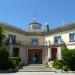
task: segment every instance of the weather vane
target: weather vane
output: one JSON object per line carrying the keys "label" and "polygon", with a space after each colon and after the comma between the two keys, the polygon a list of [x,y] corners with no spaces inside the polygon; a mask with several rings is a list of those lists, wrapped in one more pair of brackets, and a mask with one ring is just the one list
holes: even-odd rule
{"label": "weather vane", "polygon": [[36,15],[34,15],[34,22],[36,22]]}

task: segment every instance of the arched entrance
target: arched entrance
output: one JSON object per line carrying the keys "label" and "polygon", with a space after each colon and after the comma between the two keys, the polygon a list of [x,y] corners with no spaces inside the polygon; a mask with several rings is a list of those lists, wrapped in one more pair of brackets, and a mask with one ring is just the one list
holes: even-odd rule
{"label": "arched entrance", "polygon": [[37,50],[33,49],[29,49],[28,52],[28,63],[31,64],[41,64],[42,62],[42,51],[38,49]]}

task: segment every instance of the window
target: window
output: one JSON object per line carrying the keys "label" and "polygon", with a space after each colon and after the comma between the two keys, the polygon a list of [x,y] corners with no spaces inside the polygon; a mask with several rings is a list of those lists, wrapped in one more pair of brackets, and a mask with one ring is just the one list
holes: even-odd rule
{"label": "window", "polygon": [[32,45],[38,45],[38,39],[32,39],[32,43],[31,41]]}
{"label": "window", "polygon": [[9,42],[12,43],[16,41],[16,36],[14,35],[9,34]]}
{"label": "window", "polygon": [[75,33],[70,33],[69,36],[69,41],[72,42],[70,41],[75,41]]}
{"label": "window", "polygon": [[19,48],[13,48],[13,57],[19,57]]}
{"label": "window", "polygon": [[60,44],[61,38],[61,36],[55,36],[54,39],[54,44]]}

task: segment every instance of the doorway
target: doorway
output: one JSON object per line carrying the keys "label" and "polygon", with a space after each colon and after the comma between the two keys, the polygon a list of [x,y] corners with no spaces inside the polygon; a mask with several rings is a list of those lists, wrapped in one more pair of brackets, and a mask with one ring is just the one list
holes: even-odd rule
{"label": "doorway", "polygon": [[57,57],[57,48],[51,48],[51,60],[55,60]]}
{"label": "doorway", "polygon": [[42,51],[38,49],[29,49],[28,52],[28,63],[31,64],[41,64],[42,62]]}
{"label": "doorway", "polygon": [[15,48],[14,46],[13,51],[13,57],[19,57],[19,48]]}

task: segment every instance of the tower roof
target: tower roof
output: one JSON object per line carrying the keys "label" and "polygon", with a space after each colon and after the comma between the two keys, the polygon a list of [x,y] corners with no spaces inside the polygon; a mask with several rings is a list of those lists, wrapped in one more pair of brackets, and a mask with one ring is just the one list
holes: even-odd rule
{"label": "tower roof", "polygon": [[35,25],[33,24],[37,25],[41,25],[41,23],[34,21],[28,24],[29,25]]}
{"label": "tower roof", "polygon": [[31,23],[27,24],[29,25],[29,29],[41,29],[41,23],[40,23],[36,21],[36,17],[34,17],[34,19]]}

